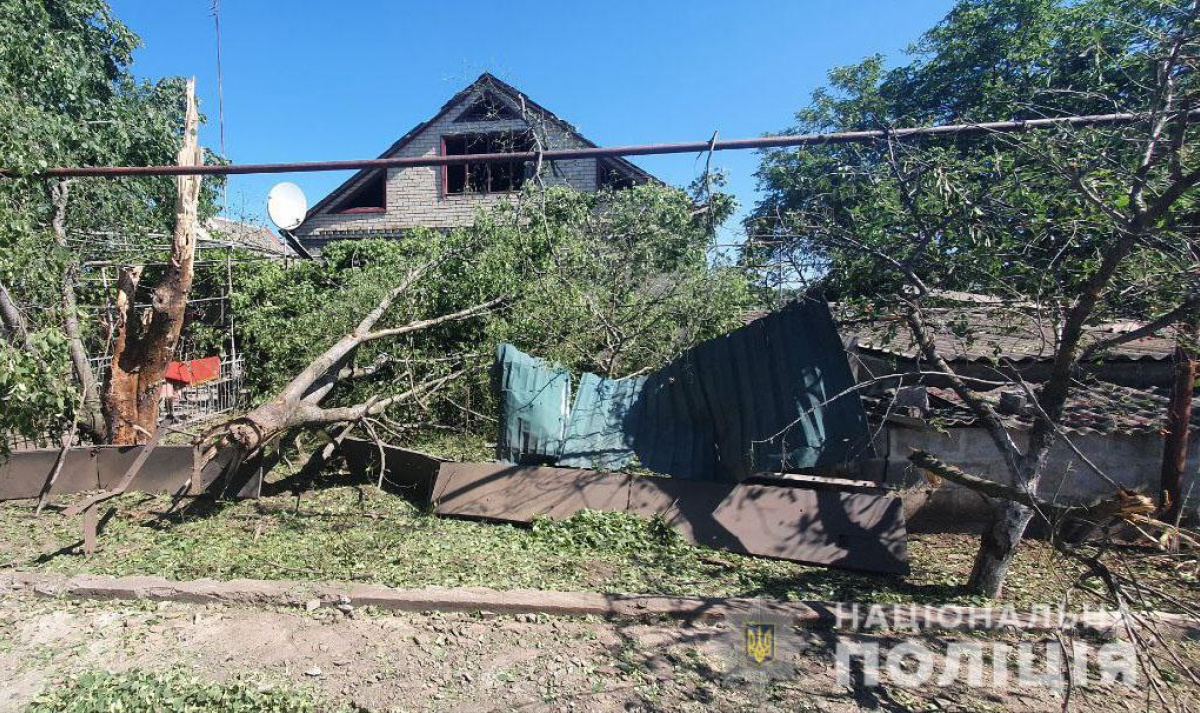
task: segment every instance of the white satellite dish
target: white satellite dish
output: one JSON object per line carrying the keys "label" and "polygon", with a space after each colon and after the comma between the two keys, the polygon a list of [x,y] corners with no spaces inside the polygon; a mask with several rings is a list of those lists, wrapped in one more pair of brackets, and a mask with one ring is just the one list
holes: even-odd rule
{"label": "white satellite dish", "polygon": [[268,214],[272,222],[279,228],[286,231],[291,231],[300,225],[306,216],[307,208],[307,200],[301,188],[296,184],[289,182],[283,182],[274,186],[268,194],[267,203]]}

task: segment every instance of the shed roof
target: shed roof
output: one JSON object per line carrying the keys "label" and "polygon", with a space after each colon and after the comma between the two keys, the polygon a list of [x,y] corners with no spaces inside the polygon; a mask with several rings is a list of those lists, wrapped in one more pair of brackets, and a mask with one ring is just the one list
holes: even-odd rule
{"label": "shed roof", "polygon": [[[1050,360],[1054,355],[1060,324],[1054,316],[1044,311],[1000,307],[938,308],[925,311],[933,328],[933,338],[939,352],[950,362],[992,362],[1008,359],[1016,364]],[[844,339],[856,338],[858,349],[910,359],[918,359],[918,349],[901,316],[890,315],[873,319],[843,319],[838,324]],[[1158,334],[1124,343],[1094,357],[1098,361],[1120,361],[1163,360],[1173,356],[1176,342],[1173,331],[1168,329]],[[1125,322],[1090,325],[1087,329],[1084,345],[1141,327],[1142,322]]]}
{"label": "shed roof", "polygon": [[[1060,425],[1067,432],[1081,434],[1096,434],[1153,435],[1162,433],[1165,427],[1170,393],[1167,388],[1137,389],[1101,381],[1076,385],[1069,394]],[[864,404],[874,419],[888,418],[905,422],[919,421],[947,428],[979,426],[978,419],[951,388],[925,387],[929,398],[929,411],[918,418],[898,412],[893,405],[895,389],[864,397]],[[1028,408],[1021,413],[1006,412],[999,407],[1002,390],[977,393],[995,407],[1008,428],[1019,431],[1031,429],[1034,417]],[[1200,428],[1200,403],[1194,403],[1192,413],[1192,428]]]}

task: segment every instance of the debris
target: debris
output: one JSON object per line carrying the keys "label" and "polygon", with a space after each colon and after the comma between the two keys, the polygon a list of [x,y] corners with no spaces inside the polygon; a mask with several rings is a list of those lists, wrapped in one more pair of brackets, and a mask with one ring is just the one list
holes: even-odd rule
{"label": "debris", "polygon": [[635,460],[652,471],[681,478],[735,482],[758,472],[837,467],[871,455],[866,414],[830,310],[824,299],[807,297],[721,337],[701,343],[656,372],[644,377],[613,380],[585,373],[570,408],[570,373],[502,344],[494,368],[502,417],[496,452],[501,459],[520,464],[556,463],[560,466],[617,470]]}

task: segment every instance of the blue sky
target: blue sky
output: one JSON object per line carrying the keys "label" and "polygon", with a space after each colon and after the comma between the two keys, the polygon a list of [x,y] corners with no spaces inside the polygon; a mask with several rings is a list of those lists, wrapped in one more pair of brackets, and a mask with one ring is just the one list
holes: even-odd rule
{"label": "blue sky", "polygon": [[[742,0],[738,2],[623,0],[584,3],[511,0],[469,2],[223,0],[220,9],[223,63],[226,153],[237,163],[373,158],[483,71],[491,71],[574,125],[600,145],[706,140],[717,130],[722,138],[750,137],[785,128],[832,68],[878,52],[893,59],[949,10],[951,0]],[[201,143],[218,149],[216,55],[211,0],[110,0],[117,15],[144,39],[133,69],[139,76],[194,75],[209,124],[202,128]],[[293,180],[304,188],[311,204],[345,179],[346,173],[232,177],[228,194],[228,214],[258,218],[264,214],[266,191],[279,180]],[[731,188],[745,209],[755,201],[754,152],[717,153],[714,164],[728,170]],[[703,158],[682,155],[636,158],[637,163],[672,184],[685,185],[703,170]]]}

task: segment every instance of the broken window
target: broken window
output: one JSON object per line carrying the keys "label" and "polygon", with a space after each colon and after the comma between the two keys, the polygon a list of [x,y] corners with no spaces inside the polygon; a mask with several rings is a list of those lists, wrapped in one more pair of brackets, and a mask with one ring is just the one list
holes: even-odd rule
{"label": "broken window", "polygon": [[333,208],[334,213],[383,213],[386,209],[386,175],[384,171],[380,171],[353,191]]}
{"label": "broken window", "polygon": [[[449,194],[513,192],[520,189],[525,179],[525,162],[522,158],[517,160],[486,163],[470,163],[446,166],[444,173],[444,191]],[[448,155],[470,155],[527,152],[534,150],[534,143],[528,132],[493,132],[495,133],[452,135],[443,136],[443,154]]]}
{"label": "broken window", "polygon": [[465,110],[454,120],[458,122],[474,122],[508,120],[515,120],[520,118],[517,112],[508,104],[490,92],[486,92],[481,95]]}

